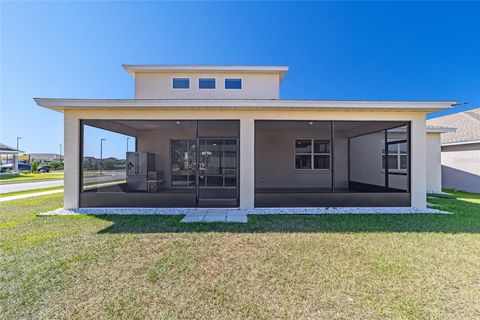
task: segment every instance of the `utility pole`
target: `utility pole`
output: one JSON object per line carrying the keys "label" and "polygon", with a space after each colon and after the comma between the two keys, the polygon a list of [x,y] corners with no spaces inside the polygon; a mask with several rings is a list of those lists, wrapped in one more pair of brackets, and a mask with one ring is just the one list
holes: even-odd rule
{"label": "utility pole", "polygon": [[126,139],[126,145],[127,143],[126,148],[127,153],[129,150],[129,142],[130,138],[128,136]]}
{"label": "utility pole", "polygon": [[23,137],[17,137],[16,140],[17,141],[16,144],[16,149],[19,150],[19,140],[23,139],[21,138]]}
{"label": "utility pole", "polygon": [[100,139],[100,174],[102,174],[103,166],[103,141],[107,140],[106,139],[102,139],[104,138]]}
{"label": "utility pole", "polygon": [[59,148],[60,151],[60,155],[59,153],[60,157],[60,162],[62,162],[62,145],[60,142],[59,146],[60,150]]}

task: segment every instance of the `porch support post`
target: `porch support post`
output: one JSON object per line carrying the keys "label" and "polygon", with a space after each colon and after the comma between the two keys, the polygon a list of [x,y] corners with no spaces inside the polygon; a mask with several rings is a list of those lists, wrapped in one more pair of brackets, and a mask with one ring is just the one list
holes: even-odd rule
{"label": "porch support post", "polygon": [[426,122],[425,115],[420,115],[412,119],[411,126],[411,204],[412,207],[421,208],[426,208],[426,177],[427,165],[426,152],[427,148],[426,143]]}
{"label": "porch support post", "polygon": [[255,120],[252,118],[241,118],[240,123],[240,209],[253,209],[254,207],[255,186],[254,163],[255,158],[254,154],[255,148]]}
{"label": "porch support post", "polygon": [[80,148],[80,121],[76,116],[66,111],[64,113],[64,208],[67,209],[79,207],[80,161],[79,146]]}

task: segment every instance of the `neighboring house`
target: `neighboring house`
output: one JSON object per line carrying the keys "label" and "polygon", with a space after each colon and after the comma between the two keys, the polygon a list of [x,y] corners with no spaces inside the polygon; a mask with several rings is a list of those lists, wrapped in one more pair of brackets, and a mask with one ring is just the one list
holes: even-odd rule
{"label": "neighboring house", "polygon": [[442,177],[441,154],[441,135],[451,132],[455,132],[455,128],[444,127],[427,125],[427,189],[427,193],[442,193]]}
{"label": "neighboring house", "polygon": [[[239,207],[243,209],[258,207],[426,207],[427,179],[427,151],[426,114],[452,107],[456,101],[342,101],[320,100],[281,100],[278,91],[289,67],[279,66],[187,66],[165,65],[123,65],[135,79],[135,99],[65,99],[35,98],[38,105],[64,113],[65,143],[65,208],[90,207]],[[124,158],[126,181],[115,177],[119,173],[112,173],[112,181],[107,183],[106,170],[99,173],[96,163],[104,167],[104,157]],[[115,155],[102,153],[103,146],[110,143],[111,150],[115,145]]]}
{"label": "neighboring house", "polygon": [[427,120],[428,125],[432,126],[455,127],[456,131],[448,133],[442,134],[441,139],[442,184],[443,188],[459,190],[476,193],[480,193],[480,108],[470,110],[444,116]]}
{"label": "neighboring house", "polygon": [[18,172],[19,157],[19,153],[22,153],[23,151],[15,149],[15,148],[9,146],[2,143],[0,143],[0,159],[1,165],[12,165],[11,167],[12,171],[17,172]]}
{"label": "neighboring house", "polygon": [[54,161],[61,161],[63,160],[63,156],[59,154],[53,153],[32,153],[28,155],[31,162],[34,161],[47,161],[45,162]]}

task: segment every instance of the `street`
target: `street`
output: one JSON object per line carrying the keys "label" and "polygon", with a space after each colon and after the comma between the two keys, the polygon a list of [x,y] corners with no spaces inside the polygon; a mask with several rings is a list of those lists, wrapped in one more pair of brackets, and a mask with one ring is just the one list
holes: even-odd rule
{"label": "street", "polygon": [[[0,185],[0,194],[31,190],[58,187],[63,186],[64,182],[63,180],[51,180],[49,181],[23,182],[6,184]],[[83,182],[87,185],[108,182],[118,180],[125,179],[125,172],[116,172],[114,171],[107,174],[105,172],[102,176],[98,176],[86,177]]]}

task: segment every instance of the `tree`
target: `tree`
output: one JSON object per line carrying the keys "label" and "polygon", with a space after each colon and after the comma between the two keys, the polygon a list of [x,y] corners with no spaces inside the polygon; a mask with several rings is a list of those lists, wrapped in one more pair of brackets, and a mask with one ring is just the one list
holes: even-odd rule
{"label": "tree", "polygon": [[34,161],[31,163],[31,172],[35,173],[36,171],[37,173],[38,167],[38,162]]}

